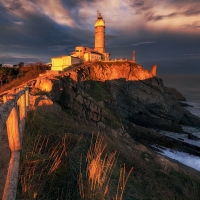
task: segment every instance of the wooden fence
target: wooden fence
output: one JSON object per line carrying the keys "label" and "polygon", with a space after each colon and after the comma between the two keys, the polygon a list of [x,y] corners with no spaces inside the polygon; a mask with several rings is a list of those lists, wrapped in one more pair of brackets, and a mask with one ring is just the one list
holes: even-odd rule
{"label": "wooden fence", "polygon": [[11,152],[11,154],[8,171],[4,189],[3,198],[1,199],[6,200],[15,200],[16,196],[18,177],[19,165],[20,155],[20,151],[22,147],[22,136],[24,129],[25,125],[25,121],[29,107],[29,90],[28,86],[23,88],[18,88],[15,94],[7,94],[3,96],[3,100],[4,102],[2,106],[0,108],[0,133],[5,127],[5,123],[7,131],[9,147]]}

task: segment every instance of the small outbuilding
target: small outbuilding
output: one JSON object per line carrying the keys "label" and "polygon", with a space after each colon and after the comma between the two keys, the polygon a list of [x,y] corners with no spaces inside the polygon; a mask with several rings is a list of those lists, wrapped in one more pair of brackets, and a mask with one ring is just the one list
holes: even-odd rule
{"label": "small outbuilding", "polygon": [[56,71],[62,71],[66,68],[74,64],[77,64],[82,62],[82,59],[78,58],[79,57],[69,56],[64,56],[66,55],[62,56],[56,57],[51,58],[52,62],[51,70]]}

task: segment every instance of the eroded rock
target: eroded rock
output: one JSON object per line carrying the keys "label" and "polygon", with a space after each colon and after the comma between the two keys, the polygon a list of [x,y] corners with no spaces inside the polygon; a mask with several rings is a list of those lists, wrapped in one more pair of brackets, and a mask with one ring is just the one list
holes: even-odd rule
{"label": "eroded rock", "polygon": [[155,160],[156,163],[160,166],[161,170],[162,170],[167,173],[169,173],[173,170],[178,172],[179,170],[179,166],[177,164],[173,163],[167,159],[160,155],[157,155],[154,160]]}
{"label": "eroded rock", "polygon": [[[77,102],[82,106],[81,112],[85,114],[95,121],[99,121],[100,120],[104,122],[108,119],[111,119],[111,115],[104,108],[102,101],[105,100],[108,107],[116,112],[124,119],[135,124],[145,127],[149,127],[162,129],[177,132],[182,132],[181,124],[191,126],[200,126],[200,119],[190,113],[179,105],[177,100],[183,100],[183,97],[174,89],[164,87],[162,80],[158,78],[151,72],[134,63],[127,62],[121,63],[111,63],[98,62],[96,63],[90,63],[73,68],[64,74],[62,78],[53,78],[49,79],[45,77],[40,77],[37,81],[35,86],[42,90],[49,91],[53,101],[59,101],[62,105],[62,106],[74,108],[79,112],[77,105],[73,105],[76,97]],[[95,99],[93,93],[97,95],[103,91],[107,94],[108,99],[104,99],[101,101]],[[88,94],[87,98],[77,95],[78,90],[82,94]],[[106,88],[96,91],[95,90],[94,85],[98,85],[98,89],[104,87]],[[104,98],[106,94],[99,94],[100,97]]]}
{"label": "eroded rock", "polygon": [[144,145],[140,144],[138,145],[137,145],[133,148],[136,150],[141,154],[142,153],[146,153],[151,154],[151,153]]}

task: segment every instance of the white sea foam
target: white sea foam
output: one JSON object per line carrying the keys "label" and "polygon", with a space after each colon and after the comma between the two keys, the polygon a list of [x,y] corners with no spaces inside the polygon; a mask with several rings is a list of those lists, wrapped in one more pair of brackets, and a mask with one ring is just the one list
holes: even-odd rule
{"label": "white sea foam", "polygon": [[[187,101],[182,103],[186,103],[192,106],[193,107],[184,107],[193,114],[199,117],[200,117],[200,75],[180,76],[173,76],[169,75],[171,76],[164,76],[163,78],[165,86],[172,87],[174,87],[186,97]],[[198,156],[191,155],[188,153],[177,151],[171,150],[173,149],[164,148],[165,150],[162,149],[162,148],[158,149],[161,150],[162,154],[166,156],[176,160],[184,164],[200,171],[200,157]],[[173,138],[179,140],[181,140],[190,144],[192,144],[200,147],[200,140],[195,141],[195,140],[188,139],[188,135],[183,133],[175,133],[167,131],[162,131],[161,129],[161,133],[165,135]],[[182,127],[185,132],[191,133],[197,137],[200,138],[200,128],[195,127],[183,126]]]}
{"label": "white sea foam", "polygon": [[158,152],[162,155],[164,155],[181,163],[192,168],[196,169],[196,170],[200,171],[200,157],[192,155],[188,153],[177,151],[175,151],[171,149],[162,147],[160,148],[156,146],[153,147],[156,148],[162,152]]}
{"label": "white sea foam", "polygon": [[182,126],[183,130],[186,132],[191,133],[200,139],[200,127],[196,127]]}
{"label": "white sea foam", "polygon": [[[200,140],[196,140],[188,139],[188,134],[180,133],[178,133],[166,131],[161,130],[160,133],[166,136],[170,137],[174,139],[183,141],[189,144],[190,144],[200,147]],[[197,131],[197,129],[192,127],[190,127],[188,128],[195,129],[197,132],[196,133],[189,131],[187,132],[191,133],[196,136],[199,137],[200,132]],[[184,131],[184,128],[183,129]]]}
{"label": "white sea foam", "polygon": [[193,114],[199,117],[200,117],[200,103],[194,102],[185,102],[188,104],[192,106],[193,107],[184,107]]}

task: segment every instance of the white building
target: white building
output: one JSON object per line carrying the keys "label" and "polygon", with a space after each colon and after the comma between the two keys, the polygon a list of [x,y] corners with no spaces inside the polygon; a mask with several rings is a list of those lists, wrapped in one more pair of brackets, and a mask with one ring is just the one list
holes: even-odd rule
{"label": "white building", "polygon": [[81,63],[82,61],[83,60],[77,57],[71,56],[64,56],[66,55],[62,56],[56,57],[51,58],[52,62],[52,65],[51,70],[56,71],[62,71],[66,68],[74,64]]}

